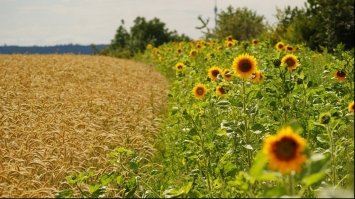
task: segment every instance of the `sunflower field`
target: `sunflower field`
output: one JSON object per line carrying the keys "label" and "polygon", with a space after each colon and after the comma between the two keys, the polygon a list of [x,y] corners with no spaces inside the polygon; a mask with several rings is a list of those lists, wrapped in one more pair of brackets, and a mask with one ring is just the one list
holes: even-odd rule
{"label": "sunflower field", "polygon": [[326,52],[315,52],[302,45],[289,44],[281,41],[275,44],[268,41],[238,41],[230,36],[221,41],[215,40],[208,41],[202,40],[164,44],[158,48],[148,45],[146,51],[138,57],[155,66],[169,81],[167,112],[161,114],[162,121],[153,143],[155,150],[154,155],[148,157],[141,151],[127,147],[114,148],[108,155],[113,169],[98,173],[80,172],[66,177],[67,183],[72,186],[57,193],[56,197],[165,197],[211,197],[215,198],[256,197],[354,197],[354,61],[353,52],[344,51],[340,45],[333,54]]}
{"label": "sunflower field", "polygon": [[161,197],[280,197],[284,196],[301,197],[353,197],[354,176],[354,61],[353,52],[347,52],[338,47],[334,54],[314,52],[302,45],[289,44],[281,41],[276,44],[265,41],[238,41],[229,36],[223,41],[206,41],[200,40],[192,42],[172,43],[155,48],[148,46],[144,57],[149,60],[170,80],[169,103],[169,111],[156,145],[160,153],[161,166],[156,175],[158,184],[156,188]]}

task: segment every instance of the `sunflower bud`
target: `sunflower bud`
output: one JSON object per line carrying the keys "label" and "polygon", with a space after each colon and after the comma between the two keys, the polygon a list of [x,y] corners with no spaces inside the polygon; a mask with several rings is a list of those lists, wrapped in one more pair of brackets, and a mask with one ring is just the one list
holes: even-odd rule
{"label": "sunflower bud", "polygon": [[298,86],[299,84],[303,84],[303,79],[299,78],[297,78],[297,82]]}
{"label": "sunflower bud", "polygon": [[328,124],[330,122],[331,118],[331,114],[329,113],[322,113],[321,115],[320,113],[319,122],[322,124]]}

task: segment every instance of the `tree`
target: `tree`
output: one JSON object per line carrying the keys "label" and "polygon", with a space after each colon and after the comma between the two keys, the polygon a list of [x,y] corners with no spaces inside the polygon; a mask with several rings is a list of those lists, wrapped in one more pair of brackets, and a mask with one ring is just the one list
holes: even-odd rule
{"label": "tree", "polygon": [[121,20],[121,24],[117,30],[114,38],[111,42],[111,43],[110,47],[115,50],[123,48],[126,48],[128,44],[128,42],[130,38],[130,36],[127,30],[125,29],[124,24],[124,20]]}
{"label": "tree", "polygon": [[349,49],[354,47],[354,0],[343,0],[339,1],[329,0],[308,0],[306,6],[307,13],[308,18],[313,21],[313,26],[318,32],[314,35],[307,35],[307,40],[314,39],[319,42],[319,45],[324,46],[330,48],[335,48],[337,44],[342,43]]}
{"label": "tree", "polygon": [[279,41],[284,40],[291,43],[299,43],[305,40],[304,35],[310,35],[314,34],[314,30],[311,24],[312,22],[307,19],[305,15],[305,10],[297,7],[293,8],[288,6],[283,9],[276,8],[276,16],[278,23],[270,35],[270,40],[274,43]]}
{"label": "tree", "polygon": [[354,48],[354,0],[343,0],[339,1],[331,0],[308,0],[304,9],[286,7],[284,10],[277,9],[277,14],[278,24],[274,31],[273,37],[279,36],[282,39],[292,42],[303,42],[313,49],[319,49],[322,47],[333,49],[340,43],[344,44],[346,49]]}
{"label": "tree", "polygon": [[264,16],[258,16],[255,11],[250,10],[247,8],[238,8],[234,9],[231,5],[226,10],[218,14],[216,27],[213,31],[214,35],[218,38],[223,38],[229,35],[233,36],[236,40],[246,40],[257,37],[266,30],[266,25],[264,22]]}
{"label": "tree", "polygon": [[146,48],[147,44],[151,44],[154,46],[158,46],[164,43],[172,41],[176,41],[191,40],[184,34],[180,35],[175,31],[171,31],[167,29],[165,23],[162,22],[157,18],[148,21],[143,17],[137,17],[134,21],[134,25],[130,28],[130,32],[127,31],[124,26],[124,21],[122,20],[121,24],[117,30],[114,39],[112,40],[108,50],[105,51],[104,54],[109,54],[120,57],[132,57],[135,53],[143,51]]}

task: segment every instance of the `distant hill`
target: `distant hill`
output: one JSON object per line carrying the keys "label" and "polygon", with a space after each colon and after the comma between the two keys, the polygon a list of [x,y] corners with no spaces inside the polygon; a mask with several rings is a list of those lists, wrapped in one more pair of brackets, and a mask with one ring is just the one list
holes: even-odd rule
{"label": "distant hill", "polygon": [[85,45],[69,44],[67,45],[45,46],[31,46],[27,47],[19,46],[11,46],[3,45],[5,46],[0,46],[0,54],[62,54],[66,53],[79,54],[94,54],[98,51],[99,51],[108,46],[108,45],[103,44],[97,45]]}

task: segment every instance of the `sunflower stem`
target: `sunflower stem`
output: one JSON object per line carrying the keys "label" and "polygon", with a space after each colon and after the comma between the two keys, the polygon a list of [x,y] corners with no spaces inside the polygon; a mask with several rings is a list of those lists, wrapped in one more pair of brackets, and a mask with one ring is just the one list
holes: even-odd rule
{"label": "sunflower stem", "polygon": [[336,184],[336,173],[335,162],[335,158],[334,149],[335,149],[333,141],[333,134],[331,129],[330,131],[329,125],[327,125],[327,129],[326,127],[328,134],[329,138],[329,142],[331,153],[331,171],[332,185],[335,186]]}
{"label": "sunflower stem", "polygon": [[[243,100],[243,106],[244,122],[244,131],[246,144],[249,144],[249,136],[250,136],[248,132],[247,118],[246,107],[246,97],[245,80],[243,80],[242,83]],[[251,156],[251,152],[250,150],[246,148],[247,150],[247,158],[249,169],[251,166],[251,161],[252,157]]]}
{"label": "sunflower stem", "polygon": [[289,196],[293,196],[294,194],[294,181],[293,172],[290,172],[288,176],[289,184]]}
{"label": "sunflower stem", "polygon": [[207,185],[209,193],[211,193],[211,185],[209,171],[210,171],[209,162],[208,164],[209,155],[206,151],[204,143],[205,140],[203,138],[203,130],[202,128],[200,132],[198,129],[199,125],[197,125],[196,121],[194,119],[191,115],[187,114],[188,117],[190,117],[190,119],[197,130],[199,139],[200,141],[200,145],[202,152],[204,155],[203,157],[204,169],[206,169],[206,171],[205,175],[207,180]]}

